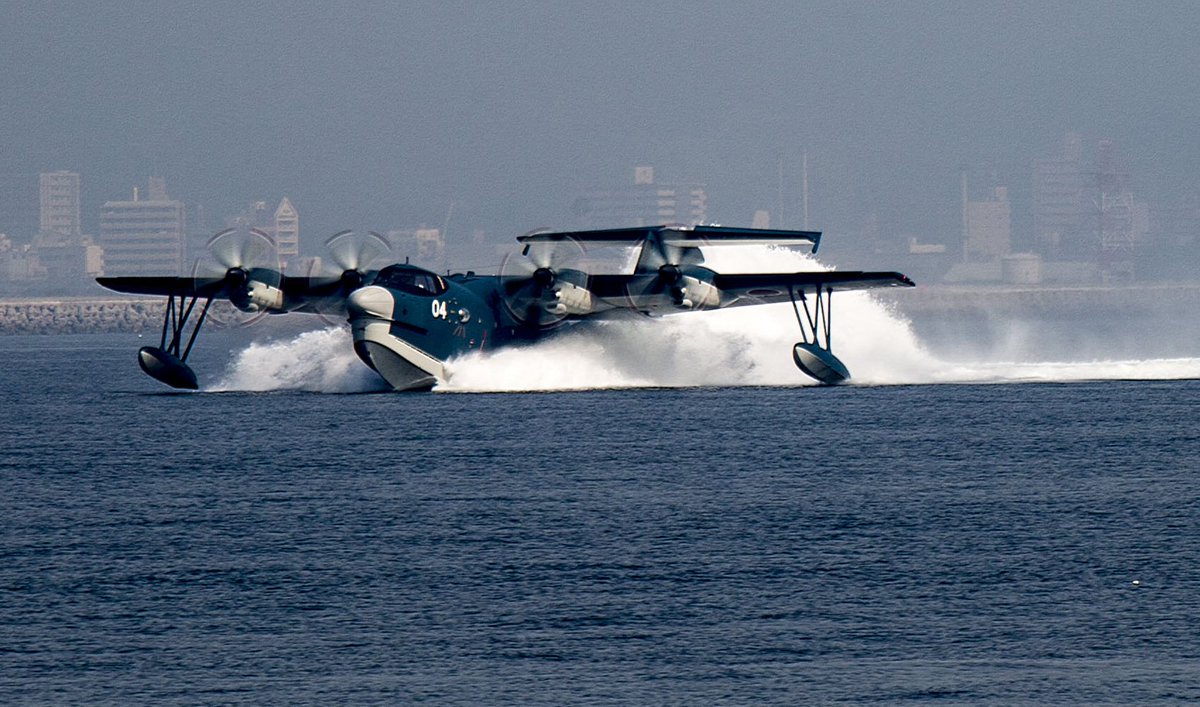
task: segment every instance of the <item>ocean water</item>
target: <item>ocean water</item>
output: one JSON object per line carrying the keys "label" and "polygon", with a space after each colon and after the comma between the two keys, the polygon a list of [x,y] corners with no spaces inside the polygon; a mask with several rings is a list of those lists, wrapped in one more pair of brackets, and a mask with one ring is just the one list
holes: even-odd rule
{"label": "ocean water", "polygon": [[[545,392],[473,393],[480,379],[433,394],[377,394],[370,375],[344,362],[344,331],[332,329],[253,344],[209,333],[197,365],[209,385],[204,393],[174,394],[138,372],[133,336],[0,337],[0,704],[278,704],[282,703],[431,704],[1179,703],[1200,701],[1200,388],[1191,361],[967,365],[938,383],[923,369],[906,369],[918,382],[818,388],[794,378],[776,385],[662,387],[652,374],[631,380],[628,362],[602,367],[586,357],[595,340],[576,341],[580,371],[550,380],[535,371],[573,349],[551,348],[477,366],[505,371],[524,388],[625,384],[624,388]],[[686,355],[695,331],[664,344],[648,341],[639,354]],[[1117,380],[1142,371],[1157,380]],[[729,350],[757,345],[739,338]]]}
{"label": "ocean water", "polygon": [[[855,375],[853,386],[815,388],[790,362],[797,323],[785,305],[578,328],[550,341],[451,361],[451,378],[433,394],[390,394],[352,352],[346,327],[288,328],[296,317],[269,318],[248,329],[206,330],[193,357],[203,392],[178,394],[141,375],[135,363],[137,336],[0,337],[0,704],[408,704],[1159,703],[1200,702],[1200,402],[1200,351],[1170,322],[1145,321],[1134,342],[1100,318],[1068,332],[1034,323],[1000,323],[987,337],[964,333],[927,342],[895,312],[864,295],[838,295],[835,349]],[[718,270],[788,271],[821,266],[794,252],[721,250]]]}

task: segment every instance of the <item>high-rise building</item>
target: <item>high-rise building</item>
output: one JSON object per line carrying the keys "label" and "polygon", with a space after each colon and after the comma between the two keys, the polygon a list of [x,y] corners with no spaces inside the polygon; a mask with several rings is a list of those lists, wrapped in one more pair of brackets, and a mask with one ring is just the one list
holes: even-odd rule
{"label": "high-rise building", "polygon": [[39,232],[47,236],[56,236],[63,242],[73,242],[81,236],[80,177],[78,173],[66,171],[39,174],[40,223]]}
{"label": "high-rise building", "polygon": [[1134,272],[1135,251],[1149,230],[1149,211],[1147,206],[1133,197],[1128,174],[1117,168],[1112,141],[1098,141],[1094,165],[1085,167],[1079,135],[1068,134],[1061,159],[1037,161],[1034,176],[1035,232],[1037,248],[1048,261],[1071,261],[1089,266],[1092,277],[1132,279]]}
{"label": "high-rise building", "polygon": [[639,166],[634,169],[634,185],[619,189],[590,192],[575,200],[572,210],[579,228],[594,229],[677,224],[693,225],[707,222],[707,195],[703,184],[693,183],[669,184],[655,182],[653,167]]}
{"label": "high-rise building", "polygon": [[151,199],[140,199],[138,188],[134,189],[132,201],[106,201],[101,208],[100,244],[104,252],[104,274],[110,276],[153,275],[183,275],[185,224],[184,204],[168,197],[163,183],[152,181],[150,190]]}
{"label": "high-rise building", "polygon": [[50,288],[58,292],[72,292],[91,285],[91,279],[102,272],[102,250],[81,230],[80,174],[66,171],[39,174],[40,227],[31,244],[30,254],[36,262],[39,273],[44,275]]}
{"label": "high-rise building", "polygon": [[1134,272],[1134,252],[1137,241],[1143,238],[1148,227],[1145,205],[1135,201],[1129,186],[1128,175],[1117,169],[1111,140],[1103,140],[1098,144],[1096,173],[1099,228],[1099,239],[1101,274],[1106,278],[1132,279]]}
{"label": "high-rise building", "polygon": [[1011,250],[1011,211],[1006,187],[995,187],[987,200],[966,202],[964,218],[966,240],[964,246],[964,259],[969,262],[994,262],[1009,254]]}
{"label": "high-rise building", "polygon": [[1093,203],[1094,179],[1086,170],[1082,157],[1082,140],[1078,134],[1070,133],[1066,136],[1061,157],[1041,160],[1035,162],[1033,191],[1034,211],[1035,248],[1048,259],[1074,260],[1089,260],[1095,257],[1096,210]]}
{"label": "high-rise building", "polygon": [[290,259],[295,259],[299,254],[299,220],[298,213],[286,195],[280,202],[274,214],[273,236],[277,247],[278,254],[285,263]]}

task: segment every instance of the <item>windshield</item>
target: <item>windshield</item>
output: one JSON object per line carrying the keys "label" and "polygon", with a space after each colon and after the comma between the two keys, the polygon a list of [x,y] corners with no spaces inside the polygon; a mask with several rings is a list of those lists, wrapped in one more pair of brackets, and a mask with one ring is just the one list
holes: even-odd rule
{"label": "windshield", "polygon": [[416,295],[431,296],[443,293],[446,289],[446,284],[442,278],[430,272],[398,266],[390,266],[380,271],[376,277],[373,284]]}

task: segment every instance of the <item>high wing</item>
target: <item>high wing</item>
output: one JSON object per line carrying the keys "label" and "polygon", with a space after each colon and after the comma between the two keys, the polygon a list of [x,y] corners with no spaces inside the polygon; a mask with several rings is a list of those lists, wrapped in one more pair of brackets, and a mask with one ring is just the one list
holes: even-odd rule
{"label": "high wing", "polygon": [[158,277],[132,276],[130,277],[100,277],[96,278],[98,284],[113,291],[129,294],[156,295],[181,295],[206,297],[223,295],[227,289],[225,278]]}
{"label": "high wing", "polygon": [[898,272],[831,271],[827,272],[799,272],[787,274],[715,274],[713,283],[723,294],[736,298],[735,304],[753,304],[783,302],[791,301],[795,295],[801,292],[835,292],[900,287],[912,287],[916,284],[906,276]]}

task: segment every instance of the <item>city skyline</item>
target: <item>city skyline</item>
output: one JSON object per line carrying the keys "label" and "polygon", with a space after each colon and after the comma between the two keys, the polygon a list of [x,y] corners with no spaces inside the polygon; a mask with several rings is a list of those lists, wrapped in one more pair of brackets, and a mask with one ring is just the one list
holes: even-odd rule
{"label": "city skyline", "polygon": [[[1012,205],[1009,185],[992,171],[977,185],[965,165],[961,172],[960,232],[921,234],[886,232],[873,214],[868,216],[856,243],[842,244],[838,256],[870,254],[887,257],[904,269],[917,269],[928,282],[993,281],[1009,278],[1000,261],[1016,255],[1019,268],[1034,268],[1020,278],[1039,282],[1042,265],[1031,265],[1029,254],[1047,262],[1052,281],[1159,279],[1153,267],[1137,274],[1134,260],[1172,260],[1177,254],[1170,249],[1179,236],[1200,236],[1200,212],[1181,219],[1155,213],[1146,201],[1155,195],[1133,194],[1118,146],[1107,140],[1091,141],[1074,132],[1067,132],[1057,153],[1036,159],[1030,177],[1031,203]],[[98,210],[101,220],[98,239],[80,227],[80,173],[62,170],[38,175],[40,227],[33,245],[43,244],[101,246],[109,251],[105,273],[152,274],[147,265],[182,272],[195,264],[212,227],[206,209],[167,197],[165,178],[150,176],[141,203],[133,186],[133,200],[107,200]],[[570,205],[565,227],[585,229],[676,223],[709,223],[705,183],[666,183],[656,178],[654,165],[636,165],[628,170],[626,185],[581,193]],[[277,242],[280,263],[300,267],[323,250],[312,234],[301,240],[299,212],[285,194],[277,203],[252,198],[247,209],[215,219],[218,228],[241,225],[262,229]],[[446,240],[446,228],[454,211],[452,206],[441,229],[412,223],[374,226],[370,229],[405,235],[387,239],[406,246],[395,252],[396,257],[411,256],[440,270],[455,266],[456,257],[490,251],[477,228],[468,239]],[[153,233],[113,226],[115,212],[142,213],[157,206],[172,213],[151,219],[161,234],[174,234],[156,246],[165,254],[130,264],[126,252],[131,242],[144,251]],[[779,227],[778,214],[764,208],[755,212],[752,220]],[[165,228],[162,217],[175,224]],[[61,262],[61,252],[49,256]],[[89,264],[98,256],[90,250]]]}
{"label": "city skyline", "polygon": [[527,2],[489,6],[364,4],[335,9],[313,2],[257,6],[117,3],[81,6],[13,3],[0,37],[4,60],[0,186],[9,188],[17,176],[66,169],[85,174],[84,206],[117,197],[148,174],[163,175],[182,198],[213,213],[228,213],[254,194],[287,194],[305,214],[309,233],[332,233],[341,228],[438,220],[455,203],[451,237],[483,229],[496,241],[568,219],[563,207],[581,193],[624,183],[629,165],[654,164],[664,181],[707,184],[709,216],[717,221],[749,223],[757,210],[778,211],[778,164],[784,165],[784,225],[798,225],[801,155],[809,156],[812,225],[831,233],[855,233],[872,214],[886,233],[937,237],[958,225],[958,175],[963,165],[998,174],[1009,187],[1018,232],[1033,162],[1055,150],[1067,130],[1118,144],[1140,180],[1134,191],[1161,195],[1168,204],[1197,189],[1200,152],[1189,116],[1200,114],[1200,51],[1192,37],[1196,11],[1189,3],[1159,3],[1147,8],[1111,3],[1007,3],[1003,8],[936,2],[885,9],[852,3],[758,4],[745,8],[669,1],[640,6]]}
{"label": "city skyline", "polygon": [[[1027,247],[1032,249],[1037,240],[1033,195],[1039,172],[1049,162],[1060,162],[1063,139],[1079,141],[1074,162],[1091,163],[1098,159],[1096,152],[1107,144],[1111,159],[1116,159],[1127,182],[1139,185],[1149,181],[1144,174],[1129,171],[1126,165],[1142,161],[1104,137],[1084,137],[1072,129],[1058,133],[1056,143],[1034,158],[1023,173],[1003,175],[993,167],[995,160],[984,160],[978,164],[961,163],[947,169],[944,181],[929,189],[938,195],[937,209],[953,213],[938,230],[918,232],[902,228],[888,229],[900,243],[902,234],[945,239],[957,231],[961,218],[958,209],[958,182],[963,172],[972,174],[972,186],[981,176],[987,192],[1000,185],[1015,194],[1014,229],[1029,240]],[[693,180],[655,179],[655,183],[701,189],[706,202],[688,215],[701,215],[700,221],[711,220],[748,225],[758,211],[770,212],[775,226],[780,226],[780,206],[786,203],[790,208],[783,209],[786,227],[800,228],[803,213],[800,168],[781,161],[767,170],[778,183],[757,196],[754,209],[742,214],[722,216],[725,210],[710,208],[707,192],[713,189],[722,190],[721,174]],[[68,168],[37,173],[8,175],[10,183],[19,176],[20,185],[9,184],[10,204],[6,214],[15,226],[1,232],[26,240],[45,226],[33,227],[39,223],[38,193],[40,181],[53,174],[73,175],[78,182],[80,172]],[[580,189],[552,210],[550,217],[559,227],[570,227],[588,223],[578,213],[580,197],[608,194],[627,188],[638,165],[626,165],[618,175],[595,175],[589,184],[580,176]],[[83,206],[78,221],[83,231],[96,232],[99,223],[98,208],[103,202],[113,200],[146,182],[148,171],[117,192],[102,197],[85,195],[74,207]],[[1166,210],[1174,208],[1176,198],[1200,195],[1200,187],[1178,195],[1160,195],[1134,188],[1140,199],[1150,198],[1156,207]],[[260,200],[261,196],[228,194],[219,201],[226,205],[223,220],[227,220],[247,204]],[[390,228],[418,221],[432,221],[444,214],[448,203],[428,214],[399,216],[399,222],[371,224],[371,228]],[[875,202],[863,202],[850,222],[839,227],[842,232],[856,232],[863,219],[879,213]],[[823,182],[821,172],[809,169],[809,181],[820,191]],[[198,207],[208,213],[221,213],[185,196],[183,200],[189,207]],[[335,214],[317,214],[325,222],[340,223]],[[490,230],[488,235],[503,240],[516,234],[500,233]],[[266,193],[283,194],[280,189],[267,186]],[[814,200],[814,208],[822,210],[819,200]],[[814,223],[812,227],[822,231],[822,224]],[[655,165],[643,165],[654,173]],[[290,201],[300,201],[287,196]]]}
{"label": "city skyline", "polygon": [[[1059,133],[1057,143],[1033,160],[1024,174],[1001,176],[989,160],[977,165],[960,164],[951,172],[947,172],[947,181],[936,189],[942,201],[938,208],[945,209],[947,204],[957,204],[959,179],[964,174],[970,174],[973,193],[977,182],[982,177],[982,195],[987,198],[996,186],[1023,194],[1024,203],[1017,218],[1023,222],[1017,229],[1027,231],[1032,243],[1036,241],[1033,196],[1041,173],[1050,165],[1069,163],[1092,168],[1088,173],[1094,180],[1098,163],[1105,160],[1110,171],[1119,171],[1126,186],[1145,181],[1140,174],[1130,172],[1126,166],[1130,158],[1120,146],[1103,137],[1091,138],[1070,130]],[[76,210],[73,223],[77,233],[81,231],[95,232],[98,223],[97,210],[104,201],[111,201],[154,182],[165,179],[147,171],[117,193],[99,197],[80,198],[80,172],[68,169],[9,176],[22,178],[22,201],[8,211],[25,225],[10,230],[19,237],[23,233],[28,236],[49,230],[46,225],[45,183],[48,178],[73,179],[74,200],[68,208]],[[597,195],[608,197],[630,187],[645,184],[674,189],[694,190],[698,206],[688,211],[680,211],[678,222],[704,222],[721,218],[710,219],[706,193],[711,184],[721,184],[720,175],[686,182],[660,178],[655,165],[626,165],[619,175],[595,175],[592,181],[555,209],[557,221],[564,221],[563,226],[586,224],[589,220],[580,214],[579,198]],[[796,208],[782,210],[793,220],[803,221],[803,192],[787,187],[791,180],[800,185],[802,175],[785,176],[783,161],[771,170],[778,168],[776,193],[762,193],[756,202],[760,206],[739,219],[749,222],[758,211],[770,213],[775,226],[779,226],[779,208],[785,201]],[[218,220],[222,222],[248,216],[240,212],[249,203],[252,208],[266,208],[261,195],[228,195],[221,202],[231,205]],[[278,208],[294,209],[292,197],[275,188],[268,187],[267,192],[280,195],[289,202]],[[944,237],[958,230],[956,224],[949,223],[940,232],[921,235]],[[182,201],[207,213],[214,213],[205,205],[185,196]],[[1150,194],[1157,207],[1170,208],[1169,198]],[[875,211],[870,202],[861,204],[861,216],[868,216]],[[821,175],[817,172],[807,179],[819,184]],[[420,220],[416,215],[401,217],[404,222]],[[1148,192],[1136,188],[1137,195],[1145,200]],[[1073,156],[1064,161],[1063,150],[1073,151]],[[374,224],[374,228],[395,226],[395,224]],[[787,227],[800,228],[799,223],[789,223]],[[1200,194],[1189,190],[1184,196]],[[668,223],[673,213],[664,215]],[[646,170],[650,177],[640,176]],[[429,220],[439,214],[428,214]],[[680,199],[688,196],[680,191]],[[947,186],[957,187],[952,192]]]}

